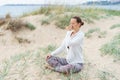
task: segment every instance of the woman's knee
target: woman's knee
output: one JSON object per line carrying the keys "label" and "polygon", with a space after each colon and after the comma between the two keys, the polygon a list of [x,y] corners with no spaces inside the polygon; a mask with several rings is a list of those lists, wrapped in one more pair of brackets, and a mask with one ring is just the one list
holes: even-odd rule
{"label": "woman's knee", "polygon": [[60,66],[56,67],[55,70],[55,71],[63,73],[70,73],[71,68],[72,70],[72,65],[68,64],[69,65]]}
{"label": "woman's knee", "polygon": [[54,58],[56,57],[52,56],[50,58],[46,60],[49,65],[53,67],[56,67],[58,63],[58,61]]}
{"label": "woman's knee", "polygon": [[80,72],[82,70],[83,66],[84,65],[79,64],[75,64],[73,69],[72,72],[75,73]]}
{"label": "woman's knee", "polygon": [[55,67],[55,71],[63,73],[75,73],[80,72],[83,67],[83,65],[75,64],[67,64],[69,65]]}

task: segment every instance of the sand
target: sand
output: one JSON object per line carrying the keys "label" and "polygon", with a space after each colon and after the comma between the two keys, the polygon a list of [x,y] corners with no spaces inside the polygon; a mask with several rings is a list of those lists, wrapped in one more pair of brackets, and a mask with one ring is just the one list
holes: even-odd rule
{"label": "sand", "polygon": [[[50,44],[55,44],[58,46],[60,45],[65,36],[66,32],[66,30],[60,29],[56,27],[56,26],[52,24],[48,25],[41,25],[40,20],[40,19],[44,17],[41,15],[37,15],[33,16],[30,16],[22,18],[22,20],[31,22],[35,27],[36,25],[36,29],[32,31],[26,28],[24,28],[17,32],[14,32],[14,33],[10,30],[6,30],[3,28],[2,28],[3,26],[0,27],[0,32],[4,35],[0,35],[0,61],[7,59],[12,56],[30,50],[35,50],[39,48],[48,46]],[[89,29],[94,28],[100,28],[101,31],[106,31],[107,33],[105,38],[98,38],[98,34],[96,34],[94,33],[91,38],[84,38],[84,45],[83,49],[85,57],[89,63],[93,66],[91,70],[95,70],[93,69],[100,70],[107,70],[113,73],[114,73],[115,77],[118,77],[116,78],[120,79],[120,63],[118,62],[114,62],[114,60],[116,59],[109,55],[101,56],[101,52],[99,50],[103,44],[104,44],[111,40],[120,30],[119,28],[114,29],[110,29],[111,26],[115,24],[118,24],[120,20],[120,17],[109,17],[111,18],[104,19],[98,20],[100,21],[95,21],[95,23],[93,24],[85,24],[81,29],[85,34]],[[15,38],[16,36],[25,39],[27,39],[31,42],[29,43],[25,42],[21,43],[18,42]],[[95,77],[94,72],[91,72],[91,77],[95,80],[94,77]]]}

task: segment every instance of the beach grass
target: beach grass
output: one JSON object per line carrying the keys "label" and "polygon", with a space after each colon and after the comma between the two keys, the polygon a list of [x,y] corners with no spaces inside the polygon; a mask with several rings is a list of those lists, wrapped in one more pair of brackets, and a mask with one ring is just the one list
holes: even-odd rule
{"label": "beach grass", "polygon": [[[79,73],[73,74],[71,73],[70,75],[66,76],[65,75],[61,73],[61,74],[50,70],[45,68],[46,62],[45,57],[46,59],[46,54],[44,54],[52,51],[56,48],[55,46],[50,44],[49,46],[48,44],[48,46],[44,48],[40,48],[35,51],[29,51],[12,56],[8,59],[7,59],[2,62],[1,63],[0,70],[1,68],[0,75],[0,80],[27,80],[33,79],[42,80],[60,80],[58,79],[63,80],[79,80],[77,79],[89,80],[89,76],[88,73],[89,69],[87,65],[86,66],[84,70],[83,70]],[[54,77],[52,76],[50,75],[54,75]]]}
{"label": "beach grass", "polygon": [[90,38],[91,37],[93,32],[97,32],[100,31],[100,28],[96,28],[94,29],[90,29],[85,33],[85,37]]}
{"label": "beach grass", "polygon": [[112,40],[105,44],[100,48],[100,50],[103,54],[107,54],[112,55],[119,59],[120,59],[120,33],[116,35]]}
{"label": "beach grass", "polygon": [[[42,14],[48,17],[48,18],[46,18],[42,20],[41,21],[42,26],[44,24],[50,24],[51,22],[55,22],[55,25],[58,26],[58,27],[63,29],[67,26],[68,26],[70,18],[74,16],[78,16],[82,18],[84,22],[89,23],[87,24],[92,23],[94,23],[95,20],[99,20],[103,18],[108,18],[112,16],[120,16],[120,11],[110,10],[103,9],[93,8],[87,8],[85,9],[81,8],[78,6],[74,7],[76,6],[71,7],[65,6],[51,6],[53,5],[50,6],[42,7],[39,9],[28,14],[23,14],[23,16],[28,15],[35,15]],[[52,17],[50,17],[48,16],[52,15]]]}
{"label": "beach grass", "polygon": [[58,46],[50,44],[45,48],[40,48],[43,52],[43,53],[47,54],[55,50],[57,47]]}
{"label": "beach grass", "polygon": [[105,38],[107,34],[107,31],[100,31],[98,35],[99,38]]}
{"label": "beach grass", "polygon": [[111,26],[110,29],[120,28],[120,24],[115,24]]}
{"label": "beach grass", "polygon": [[50,18],[48,17],[46,17],[40,20],[41,21],[41,25],[46,25],[50,24]]}
{"label": "beach grass", "polygon": [[65,29],[67,25],[68,27],[69,23],[69,22],[72,17],[72,15],[64,15],[62,16],[58,16],[58,20],[56,21],[55,25],[62,29]]}
{"label": "beach grass", "polygon": [[118,80],[113,73],[113,72],[108,71],[104,70],[103,72],[103,70],[99,70],[97,74],[97,75],[100,80]]}
{"label": "beach grass", "polygon": [[36,28],[33,24],[29,23],[26,23],[26,27],[30,29],[31,30],[35,30]]}
{"label": "beach grass", "polygon": [[105,38],[107,34],[107,32],[105,31],[101,31],[100,28],[93,28],[91,29],[90,29],[85,33],[85,37],[90,38],[91,38],[93,33],[97,33],[97,35],[95,35],[99,37],[97,38]]}

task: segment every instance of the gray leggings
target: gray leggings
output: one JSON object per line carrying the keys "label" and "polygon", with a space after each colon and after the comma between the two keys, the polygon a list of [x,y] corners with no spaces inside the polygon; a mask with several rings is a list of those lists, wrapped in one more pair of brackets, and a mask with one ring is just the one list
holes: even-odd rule
{"label": "gray leggings", "polygon": [[82,67],[83,69],[83,64],[81,63],[68,64],[65,58],[61,58],[53,56],[51,56],[47,61],[47,62],[50,66],[54,68],[55,71],[63,73],[75,73],[81,71]]}

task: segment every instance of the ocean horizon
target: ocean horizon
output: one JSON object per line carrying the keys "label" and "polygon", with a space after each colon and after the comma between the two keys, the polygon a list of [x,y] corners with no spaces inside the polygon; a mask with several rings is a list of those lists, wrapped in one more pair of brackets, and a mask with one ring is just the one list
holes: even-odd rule
{"label": "ocean horizon", "polygon": [[[39,4],[9,4],[1,6],[0,7],[0,18],[4,18],[7,13],[8,15],[8,13],[13,17],[18,17],[26,13],[29,13],[36,10],[40,9],[42,7],[49,6],[46,4],[47,5]],[[93,6],[89,5],[80,5],[80,8],[100,8],[105,9],[116,10],[120,10],[120,5],[93,5],[95,6],[91,5]],[[71,5],[67,5],[65,6],[69,6]]]}
{"label": "ocean horizon", "polygon": [[0,18],[2,18],[6,16],[6,14],[10,14],[12,18],[13,17],[17,17],[22,15],[26,13],[29,13],[38,9],[43,5],[25,5],[21,4],[17,5],[13,4],[8,4],[10,5],[6,5],[0,6]]}

